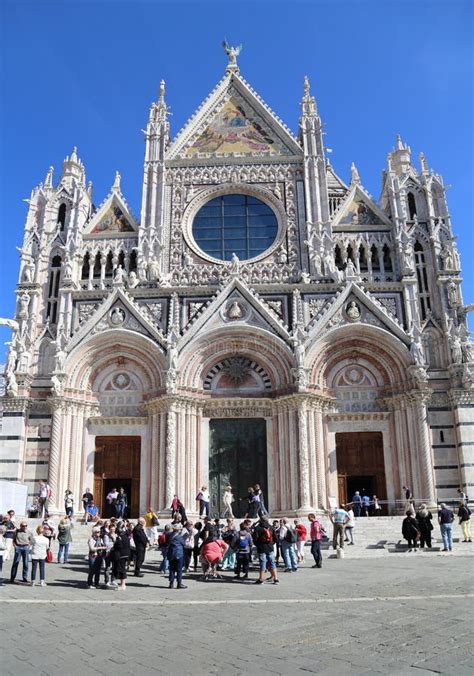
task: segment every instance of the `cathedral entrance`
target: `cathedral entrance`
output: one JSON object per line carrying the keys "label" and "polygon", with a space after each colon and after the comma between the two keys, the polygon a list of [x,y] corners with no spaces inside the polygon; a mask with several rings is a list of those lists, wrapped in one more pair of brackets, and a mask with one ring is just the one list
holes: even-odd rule
{"label": "cathedral entrance", "polygon": [[140,463],[141,438],[134,436],[97,436],[95,446],[94,477],[94,498],[100,509],[101,516],[108,517],[114,515],[114,511],[108,503],[106,499],[107,494],[115,487],[118,491],[122,486],[127,494],[128,502],[128,508],[126,515],[135,518],[139,516]]}
{"label": "cathedral entrance", "polygon": [[267,484],[266,423],[265,419],[210,419],[209,466],[209,475],[212,512],[217,515],[223,512],[222,497],[226,485],[231,484],[235,501],[232,506],[235,517],[241,517],[245,515],[249,506],[246,499],[248,487],[259,483],[266,499],[268,499]]}
{"label": "cathedral entrance", "polygon": [[[361,495],[366,494],[371,498],[375,494],[381,500],[387,500],[385,471],[383,449],[383,437],[381,432],[353,432],[349,433],[336,433],[336,457],[338,477],[338,496],[340,503],[344,504],[351,501],[355,491],[359,491]],[[386,506],[383,506],[382,514],[387,514]]]}

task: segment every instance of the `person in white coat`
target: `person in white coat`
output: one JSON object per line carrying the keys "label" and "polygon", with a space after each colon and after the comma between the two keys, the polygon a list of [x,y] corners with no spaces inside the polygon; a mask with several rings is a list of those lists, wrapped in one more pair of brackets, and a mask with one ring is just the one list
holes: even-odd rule
{"label": "person in white coat", "polygon": [[222,518],[229,518],[233,519],[234,517],[232,509],[232,502],[234,502],[234,498],[231,485],[227,485],[224,491],[223,496],[223,513]]}
{"label": "person in white coat", "polygon": [[49,546],[49,539],[43,535],[44,528],[41,525],[36,528],[36,535],[33,536],[32,541],[31,558],[32,562],[31,585],[35,584],[35,583],[37,569],[39,565],[40,582],[36,584],[42,587],[46,586],[45,575],[45,565],[47,553]]}

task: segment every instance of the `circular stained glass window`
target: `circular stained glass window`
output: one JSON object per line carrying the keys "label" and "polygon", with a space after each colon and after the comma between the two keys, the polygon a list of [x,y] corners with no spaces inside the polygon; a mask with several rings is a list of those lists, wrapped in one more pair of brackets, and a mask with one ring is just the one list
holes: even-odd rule
{"label": "circular stained glass window", "polygon": [[262,201],[252,196],[243,194],[227,194],[214,198],[201,207],[194,218],[193,225],[193,237],[198,246],[208,255],[218,259],[230,261],[233,253],[241,260],[251,259],[261,254],[272,245],[276,237],[278,229],[277,219],[272,209]]}

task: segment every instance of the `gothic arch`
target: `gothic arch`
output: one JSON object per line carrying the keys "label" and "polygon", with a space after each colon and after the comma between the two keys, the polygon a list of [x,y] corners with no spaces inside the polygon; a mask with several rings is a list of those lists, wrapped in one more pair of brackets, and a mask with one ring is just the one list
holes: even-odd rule
{"label": "gothic arch", "polygon": [[[189,343],[183,350],[179,358],[179,386],[200,391],[204,390],[204,383],[211,369],[224,360],[236,356],[247,358],[265,372],[265,390],[279,391],[288,388],[292,381],[291,370],[294,366],[294,359],[290,349],[283,340],[261,329],[240,327],[237,334],[235,328],[230,329],[226,327],[208,333],[202,337],[198,337]],[[268,387],[269,380],[272,388]]]}
{"label": "gothic arch", "polygon": [[147,394],[164,388],[165,357],[154,342],[148,338],[137,333],[114,329],[91,337],[74,348],[67,358],[66,368],[69,375],[65,387],[90,394],[95,386],[100,386],[102,373],[107,374],[111,364],[121,365],[139,375]]}

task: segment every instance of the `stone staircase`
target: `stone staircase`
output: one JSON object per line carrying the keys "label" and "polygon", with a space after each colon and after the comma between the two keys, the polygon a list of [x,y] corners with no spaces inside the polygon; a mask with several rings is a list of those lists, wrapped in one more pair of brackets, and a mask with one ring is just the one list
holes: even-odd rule
{"label": "stone staircase", "polygon": [[[345,546],[345,557],[355,559],[380,557],[407,553],[407,545],[401,534],[403,516],[387,516],[385,517],[361,517],[357,519],[353,533],[354,533],[355,546]],[[73,523],[72,540],[69,553],[83,555],[87,554],[87,544],[91,531],[91,525],[83,526],[80,521],[75,519]],[[474,543],[462,543],[462,533],[456,519],[454,524],[453,535],[453,555],[474,555]],[[434,529],[432,533],[432,550],[425,550],[424,554],[431,555],[440,552],[443,547],[438,524],[434,516],[433,523]],[[332,525],[326,517],[321,517],[321,522],[329,537],[328,541],[323,541],[322,548],[327,554],[335,556],[331,546],[332,536]],[[41,519],[28,519],[29,527],[32,532],[41,523]],[[160,529],[168,522],[161,519]],[[309,522],[305,519],[301,520],[306,524],[309,533]],[[53,523],[57,526],[59,519],[53,519]],[[53,547],[54,552],[58,551],[56,542]]]}

